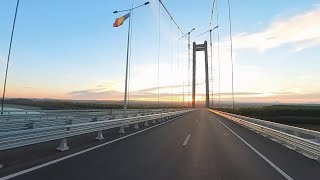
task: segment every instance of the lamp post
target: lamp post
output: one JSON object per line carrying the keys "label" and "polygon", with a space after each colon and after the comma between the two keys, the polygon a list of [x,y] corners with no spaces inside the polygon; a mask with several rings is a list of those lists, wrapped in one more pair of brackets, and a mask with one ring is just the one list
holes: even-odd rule
{"label": "lamp post", "polygon": [[125,81],[125,85],[124,102],[124,117],[127,117],[127,109],[128,103],[127,99],[128,89],[128,67],[129,51],[130,38],[131,22],[131,16],[132,10],[136,9],[138,8],[149,4],[149,2],[145,2],[144,4],[128,9],[117,11],[112,12],[115,13],[125,12],[129,11],[130,15],[128,30],[127,44],[127,48],[126,63],[126,70]]}
{"label": "lamp post", "polygon": [[230,0],[228,0],[228,6],[229,22],[229,29],[230,45],[230,53],[231,63],[232,79],[232,106],[233,114],[235,110],[234,93],[234,69],[233,56],[233,52],[232,35],[232,28],[231,19],[231,15]]}
{"label": "lamp post", "polygon": [[[189,81],[190,75],[189,73],[190,69],[190,35],[193,30],[195,30],[195,28],[192,29],[181,37],[179,40],[187,36],[188,40],[188,96],[190,95],[189,88],[189,87],[190,79]],[[190,107],[190,104],[189,106],[190,101],[188,99],[188,107]]]}

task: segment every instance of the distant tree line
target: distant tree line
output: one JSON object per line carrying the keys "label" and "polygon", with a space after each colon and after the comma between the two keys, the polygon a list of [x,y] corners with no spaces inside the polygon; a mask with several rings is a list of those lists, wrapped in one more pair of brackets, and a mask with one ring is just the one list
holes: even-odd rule
{"label": "distant tree line", "polygon": [[[82,101],[60,100],[55,100],[51,99],[45,100],[29,99],[17,98],[15,99],[7,99],[5,100],[5,104],[10,104],[21,105],[39,107],[42,109],[46,110],[65,109],[115,109],[122,109],[124,105],[120,102],[113,102],[115,103],[110,102],[96,101],[88,102],[90,101]],[[163,104],[159,106],[158,104],[144,103],[131,103],[133,104],[129,104],[128,108],[131,109],[153,109],[166,108],[170,108],[171,106],[167,104]]]}
{"label": "distant tree line", "polygon": [[[273,106],[268,106],[257,108],[243,108],[235,109],[235,114],[251,117],[270,120],[271,121],[283,123],[313,123],[320,124],[320,106],[310,106],[304,105],[306,106],[298,105],[271,105]],[[218,110],[226,112],[232,113],[232,109],[230,108],[215,108]]]}
{"label": "distant tree line", "polygon": [[40,100],[22,99],[11,99],[4,101],[8,104],[15,104],[20,105],[31,106],[40,107],[45,110],[64,109],[118,109],[122,108],[122,106],[118,104],[103,104],[84,102],[77,102],[58,100],[44,100],[38,101]]}
{"label": "distant tree line", "polygon": [[[318,106],[303,106],[283,105],[275,105],[271,106],[267,106],[259,108],[243,108],[235,109],[235,113],[241,115],[247,115],[263,117],[266,116],[270,117],[283,116],[305,116],[320,117],[320,107]],[[230,108],[220,108],[220,110],[221,110],[232,113],[232,109]]]}

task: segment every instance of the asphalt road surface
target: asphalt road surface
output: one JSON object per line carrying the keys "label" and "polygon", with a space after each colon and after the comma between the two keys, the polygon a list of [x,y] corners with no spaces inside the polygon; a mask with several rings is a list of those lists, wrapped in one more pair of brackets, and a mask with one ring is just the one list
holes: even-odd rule
{"label": "asphalt road surface", "polygon": [[85,179],[96,180],[104,180],[108,179],[117,180],[134,179],[138,180],[169,179],[179,180],[200,179],[210,179],[214,180],[231,179],[257,179],[261,180],[266,179],[270,180],[285,179],[320,179],[320,163],[306,157],[275,142],[253,132],[237,124],[212,113],[205,109],[201,109],[173,121],[143,132],[79,155],[29,172],[15,177],[12,179],[30,180],[39,179],[80,180]]}

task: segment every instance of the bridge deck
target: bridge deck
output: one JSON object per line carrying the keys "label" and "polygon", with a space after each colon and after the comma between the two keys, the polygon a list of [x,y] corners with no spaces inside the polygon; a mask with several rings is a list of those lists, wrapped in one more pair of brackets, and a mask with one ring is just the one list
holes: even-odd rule
{"label": "bridge deck", "polygon": [[[192,113],[189,115],[150,130],[124,139],[82,154],[30,172],[16,177],[15,179],[133,179],[238,179],[291,179],[319,179],[320,171],[320,167],[319,163],[289,149],[275,142],[257,134],[230,121],[211,113],[204,109]],[[254,148],[269,160],[269,163],[259,155],[251,149]],[[240,137],[253,147],[251,148],[238,138]],[[232,133],[231,130],[239,136],[239,137]],[[270,162],[274,164],[274,166],[270,165]],[[230,130],[226,129],[225,124]],[[278,171],[275,166],[279,167]],[[279,171],[283,171],[282,175]]]}

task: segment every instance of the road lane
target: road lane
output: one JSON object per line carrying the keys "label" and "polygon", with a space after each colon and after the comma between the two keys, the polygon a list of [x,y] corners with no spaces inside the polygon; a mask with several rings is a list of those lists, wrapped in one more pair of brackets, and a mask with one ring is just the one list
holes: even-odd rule
{"label": "road lane", "polygon": [[[192,113],[189,115],[153,129],[122,140],[86,153],[31,172],[17,177],[15,179],[80,179],[137,179],[141,180],[146,179],[253,179],[287,179],[278,172],[238,138],[220,123],[215,119],[217,118],[245,139],[254,147],[261,141],[271,141],[265,144],[277,149],[271,151],[279,151],[279,149],[284,152],[292,150],[283,150],[281,145],[275,146],[274,142],[252,132],[238,125],[213,114],[205,109],[201,109]],[[291,176],[290,164],[285,165],[281,162],[279,167]],[[299,156],[303,161],[302,166],[306,166],[313,165],[309,159]],[[258,145],[257,149],[262,153],[266,153]],[[315,177],[313,172],[312,176],[304,175],[310,179]],[[189,134],[186,146],[182,146]],[[295,177],[300,177],[293,173],[293,179],[301,179]],[[267,157],[273,161],[273,157],[269,158],[269,153]],[[316,165],[312,170],[317,170]],[[297,160],[291,160],[292,163]]]}
{"label": "road lane", "polygon": [[182,150],[182,144],[189,132],[194,126],[194,120],[197,113],[193,113],[181,119],[177,120],[156,128],[112,144],[75,157],[32,172],[18,177],[15,179],[41,179],[45,177],[47,179],[105,179],[106,177],[112,179],[134,179],[143,176],[147,179],[156,175],[161,179],[168,179],[173,172],[175,167],[179,167],[173,162],[180,162],[179,158]]}
{"label": "road lane", "polygon": [[223,123],[217,118],[215,117],[217,120],[218,121],[225,127],[234,135],[237,137],[252,150],[263,159],[271,166],[276,170],[283,176],[287,179],[289,180],[293,180],[290,176],[281,169],[271,161],[262,154],[252,146],[245,140],[242,138],[227,126]]}
{"label": "road lane", "polygon": [[181,176],[177,179],[285,179],[279,173],[266,163],[237,138],[229,133],[229,131],[218,122],[211,113],[206,110],[201,110],[198,115],[200,120],[197,129],[196,127],[192,133],[192,138],[190,141],[190,149],[185,155],[186,161],[184,167],[185,171],[188,172],[185,176]]}
{"label": "road lane", "polygon": [[218,115],[213,115],[217,118],[250,144],[280,168],[294,179],[299,179],[318,180],[320,176],[320,163],[314,160],[308,158],[299,153],[296,152],[282,145],[254,132],[248,129],[243,127],[232,121],[226,119]]}

